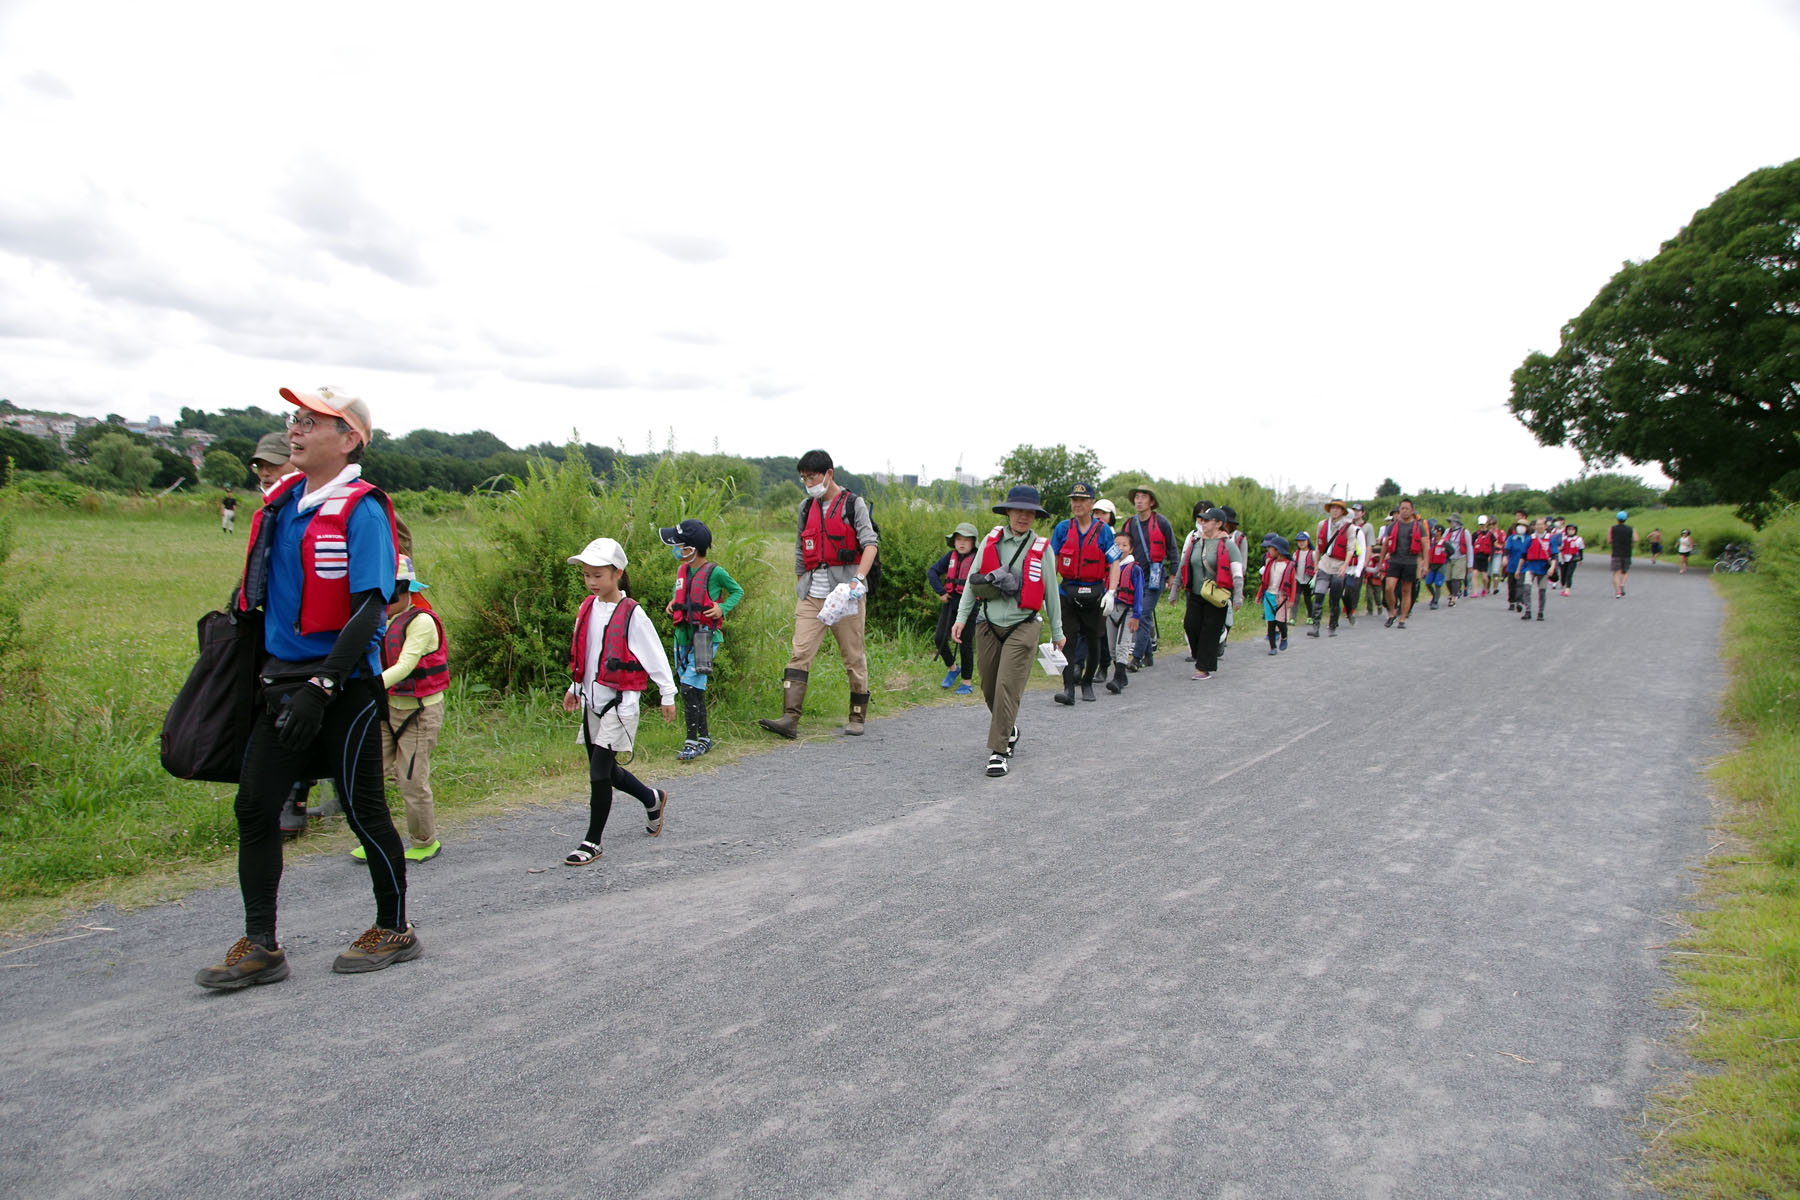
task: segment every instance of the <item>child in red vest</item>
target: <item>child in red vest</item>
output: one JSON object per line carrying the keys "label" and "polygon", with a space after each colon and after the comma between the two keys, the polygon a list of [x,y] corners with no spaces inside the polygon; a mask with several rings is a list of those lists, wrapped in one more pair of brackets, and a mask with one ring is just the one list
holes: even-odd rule
{"label": "child in red vest", "polygon": [[708,724],[707,691],[716,653],[722,642],[722,620],[743,598],[743,587],[708,557],[713,538],[708,526],[692,517],[673,527],[659,528],[659,540],[669,546],[678,564],[672,596],[664,611],[673,623],[674,670],[682,695],[687,737],[676,757],[684,762],[706,754],[713,746]]}
{"label": "child in red vest", "polygon": [[[403,856],[414,863],[429,860],[442,851],[435,827],[435,806],[430,784],[430,759],[443,724],[445,695],[450,681],[447,640],[440,618],[419,593],[429,586],[418,580],[410,556],[403,553],[397,557],[395,598],[387,607],[387,625],[381,643],[382,683],[389,695],[382,737],[384,776],[394,780],[403,798],[409,844]],[[366,860],[366,851],[360,844],[351,851],[356,860]]]}
{"label": "child in red vest", "polygon": [[1275,533],[1269,533],[1263,538],[1264,561],[1261,568],[1257,598],[1261,602],[1267,629],[1268,653],[1272,656],[1288,648],[1288,630],[1297,593],[1297,575],[1289,555],[1289,546],[1286,539]]}
{"label": "child in red vest", "polygon": [[669,796],[666,790],[648,788],[618,762],[618,753],[631,751],[637,730],[640,696],[650,681],[658,685],[664,723],[673,722],[676,687],[660,639],[647,613],[625,593],[627,557],[617,541],[602,536],[565,561],[578,565],[590,595],[580,606],[574,628],[570,666],[572,682],[562,701],[565,712],[582,711],[581,739],[589,756],[590,814],[586,838],[562,861],[569,866],[588,865],[602,857],[601,839],[610,811],[615,786],[637,799],[646,809],[646,832],[653,837],[661,834]]}
{"label": "child in red vest", "polygon": [[940,599],[940,606],[934,642],[938,655],[949,669],[939,686],[947,690],[958,684],[960,659],[960,686],[956,686],[955,695],[972,695],[975,672],[974,637],[964,638],[958,648],[950,635],[967,581],[975,563],[976,542],[981,534],[971,522],[961,522],[944,538],[950,549],[927,569],[927,582]]}

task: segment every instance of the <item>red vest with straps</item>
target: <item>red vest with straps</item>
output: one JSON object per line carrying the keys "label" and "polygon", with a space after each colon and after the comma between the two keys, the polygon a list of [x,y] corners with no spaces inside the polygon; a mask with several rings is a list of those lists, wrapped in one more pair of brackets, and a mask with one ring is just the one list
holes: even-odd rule
{"label": "red vest with straps", "polygon": [[1071,519],[1066,528],[1063,541],[1057,553],[1056,568],[1059,577],[1072,582],[1097,582],[1105,579],[1108,575],[1106,556],[1100,545],[1100,529],[1102,523],[1097,520],[1092,521],[1084,537],[1075,521]]}
{"label": "red vest with straps", "polygon": [[852,519],[852,493],[841,488],[836,497],[826,502],[809,498],[802,533],[802,554],[804,569],[811,571],[822,567],[851,565],[859,561],[861,552]]}
{"label": "red vest with straps", "polygon": [[[1423,552],[1424,544],[1424,521],[1416,517],[1411,523],[1410,548],[1409,553],[1416,556]],[[1390,524],[1385,541],[1386,552],[1391,554],[1395,552],[1401,520],[1397,518]]]}
{"label": "red vest with straps", "polygon": [[[1226,547],[1227,538],[1220,538],[1214,581],[1229,590],[1232,585],[1232,576],[1229,557]],[[1196,537],[1189,545],[1179,571],[1179,582],[1182,591],[1189,591],[1191,568],[1195,552],[1202,548],[1205,539]]]}
{"label": "red vest with straps", "polygon": [[[347,527],[350,514],[363,499],[373,496],[381,502],[395,546],[399,543],[392,503],[384,492],[359,478],[344,485],[338,493],[319,504],[302,534],[302,594],[297,626],[301,635],[340,631],[351,617]],[[274,521],[277,508],[295,501],[295,492],[306,476],[297,472],[281,480],[267,495],[264,505],[253,514],[244,570],[240,577],[238,610],[248,611],[253,590],[260,597],[266,593],[267,561],[261,563],[262,579],[252,581],[249,576],[265,523]]]}
{"label": "red vest with straps", "polygon": [[1490,554],[1494,547],[1494,539],[1491,532],[1484,530],[1474,538],[1474,552],[1481,554]]}
{"label": "red vest with straps", "polygon": [[1153,510],[1149,519],[1131,518],[1134,546],[1143,551],[1142,564],[1154,564],[1163,562],[1169,557],[1170,549],[1164,530],[1163,522]]}
{"label": "red vest with straps", "polygon": [[1447,536],[1433,540],[1430,556],[1430,565],[1434,567],[1447,564],[1450,554]]}
{"label": "red vest with straps", "polygon": [[1259,575],[1258,600],[1268,593],[1270,580],[1274,567],[1280,562],[1286,562],[1289,569],[1283,572],[1283,578],[1277,586],[1278,603],[1293,604],[1297,594],[1298,574],[1290,560],[1275,560],[1271,559],[1262,565]]}
{"label": "red vest with straps", "polygon": [[[647,671],[630,649],[628,632],[631,618],[639,605],[629,597],[621,597],[603,630],[594,682],[617,691],[644,691],[648,682]],[[571,649],[570,672],[574,683],[581,684],[587,649],[589,618],[597,597],[589,594],[579,607]]]}
{"label": "red vest with straps", "polygon": [[1311,550],[1300,550],[1296,549],[1292,560],[1295,566],[1295,572],[1297,579],[1305,581],[1313,578],[1317,572],[1317,553]]}
{"label": "red vest with straps", "polygon": [[[1017,599],[1021,607],[1033,611],[1040,611],[1043,607],[1045,591],[1044,560],[1049,544],[1047,538],[1034,536],[1016,567],[1021,577],[1021,586]],[[1006,530],[1006,526],[997,526],[989,533],[980,550],[977,572],[983,574],[1002,568],[998,546],[999,540]]]}
{"label": "red vest with straps", "polygon": [[429,619],[436,628],[438,643],[436,649],[422,656],[412,672],[389,689],[390,695],[421,698],[447,691],[450,680],[448,664],[447,639],[442,622],[433,610],[410,607],[389,624],[382,643],[382,664],[384,669],[392,667],[399,659],[403,650],[406,631],[411,622],[422,617]]}
{"label": "red vest with straps", "polygon": [[1550,548],[1551,534],[1533,534],[1530,538],[1524,557],[1524,561],[1539,562],[1547,562],[1551,560]]}
{"label": "red vest with straps", "polygon": [[711,561],[702,562],[690,575],[689,564],[683,563],[678,566],[672,601],[672,620],[675,625],[687,624],[710,629],[718,629],[722,623],[720,618],[705,616],[705,611],[712,603],[710,592],[710,577],[715,565]]}
{"label": "red vest with straps", "polygon": [[1350,556],[1349,547],[1354,524],[1350,519],[1346,518],[1334,536],[1329,534],[1330,518],[1320,521],[1315,539],[1318,546],[1318,552],[1322,557],[1339,559],[1347,562]]}
{"label": "red vest with straps", "polygon": [[953,599],[960,597],[976,559],[976,552],[972,551],[965,555],[960,555],[953,548],[949,553],[949,560],[946,571],[942,577],[946,595]]}
{"label": "red vest with straps", "polygon": [[1129,609],[1135,600],[1136,592],[1133,569],[1137,565],[1134,560],[1120,563],[1119,582],[1115,594],[1116,604],[1123,609]]}

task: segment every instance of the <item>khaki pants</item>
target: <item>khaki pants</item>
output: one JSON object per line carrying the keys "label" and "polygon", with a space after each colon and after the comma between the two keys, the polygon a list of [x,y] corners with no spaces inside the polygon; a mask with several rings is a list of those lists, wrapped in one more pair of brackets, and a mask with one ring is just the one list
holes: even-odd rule
{"label": "khaki pants", "polygon": [[978,623],[973,630],[977,639],[977,660],[983,698],[991,713],[987,745],[991,753],[1007,753],[1010,733],[1015,724],[1022,696],[1027,687],[1038,647],[1041,620],[1035,617],[1008,628],[1004,640],[989,622]]}
{"label": "khaki pants", "polygon": [[[444,702],[423,705],[421,709],[400,709],[390,706],[382,741],[384,776],[394,779],[404,801],[408,835],[413,847],[424,847],[436,840],[434,801],[430,786],[430,754],[439,737],[444,715]],[[396,742],[395,734],[404,724],[405,728]]]}
{"label": "khaki pants", "polygon": [[860,695],[869,693],[865,633],[866,606],[869,600],[865,595],[857,613],[842,618],[832,626],[826,626],[817,618],[823,604],[823,598],[800,597],[796,604],[791,658],[788,669],[809,671],[828,631],[834,635],[846,669],[851,693]]}

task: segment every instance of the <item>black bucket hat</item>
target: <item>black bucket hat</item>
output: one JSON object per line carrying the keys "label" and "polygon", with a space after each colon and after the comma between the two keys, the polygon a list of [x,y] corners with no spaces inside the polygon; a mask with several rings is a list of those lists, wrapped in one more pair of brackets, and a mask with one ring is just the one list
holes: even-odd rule
{"label": "black bucket hat", "polygon": [[1043,507],[1038,489],[1032,486],[1021,484],[1011,488],[1003,501],[993,507],[992,511],[1003,516],[1011,509],[1026,509],[1041,515],[1048,515],[1048,510]]}

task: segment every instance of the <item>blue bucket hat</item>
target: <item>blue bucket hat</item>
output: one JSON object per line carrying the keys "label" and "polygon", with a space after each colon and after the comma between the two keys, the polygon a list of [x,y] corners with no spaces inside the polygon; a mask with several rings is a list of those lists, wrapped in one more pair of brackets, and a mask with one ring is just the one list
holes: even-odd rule
{"label": "blue bucket hat", "polygon": [[1272,548],[1285,556],[1290,554],[1289,544],[1285,538],[1275,533],[1265,534],[1261,544],[1265,549]]}
{"label": "blue bucket hat", "polygon": [[1021,484],[1011,488],[1003,501],[993,507],[992,511],[1003,516],[1011,509],[1026,509],[1041,515],[1048,515],[1048,511],[1042,505],[1038,489],[1032,486]]}

